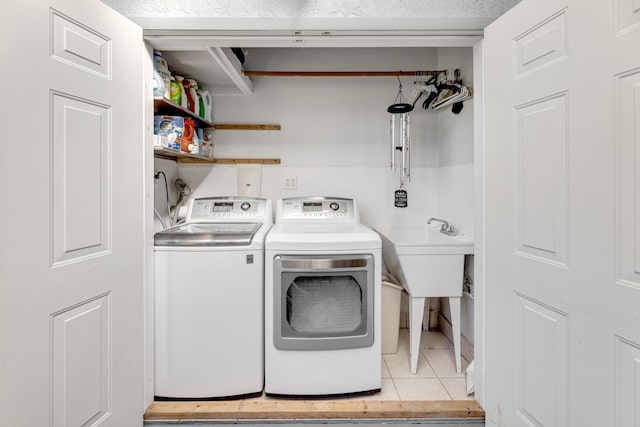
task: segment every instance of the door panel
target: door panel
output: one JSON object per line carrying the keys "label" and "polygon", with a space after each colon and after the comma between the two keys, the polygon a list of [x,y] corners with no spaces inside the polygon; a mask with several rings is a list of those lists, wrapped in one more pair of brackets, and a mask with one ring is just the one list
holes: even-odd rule
{"label": "door panel", "polygon": [[616,421],[615,426],[618,427],[640,425],[640,399],[638,399],[638,391],[640,388],[640,347],[636,344],[629,342],[622,338],[616,336]]}
{"label": "door panel", "polygon": [[488,425],[575,426],[634,425],[638,413],[630,410],[640,399],[636,381],[640,335],[639,241],[638,218],[640,99],[640,21],[635,0],[584,2],[577,0],[525,0],[485,29],[485,182],[486,354],[485,406]]}
{"label": "door panel", "polygon": [[52,155],[51,170],[52,230],[53,258],[52,262],[54,266],[109,252],[112,219],[109,192],[110,181],[109,170],[112,152],[109,128],[111,121],[111,108],[64,94],[52,92],[51,112],[52,144],[51,149]]}
{"label": "door panel", "polygon": [[0,162],[0,197],[5,203],[0,228],[0,284],[0,399],[3,403],[0,425],[15,426],[142,426],[143,400],[143,198],[143,45],[141,29],[100,2],[93,0],[53,0],[44,2],[24,1],[12,5],[12,18],[1,27],[2,57],[9,60],[0,70],[3,86],[3,152]]}
{"label": "door panel", "polygon": [[640,289],[640,68],[621,75],[616,77],[616,95],[617,101],[616,110],[617,143],[616,147],[617,167],[616,193],[617,219],[616,239],[618,243],[616,254],[617,269],[616,284],[634,287]]}
{"label": "door panel", "polygon": [[92,28],[87,27],[58,11],[53,8],[52,12],[51,57],[83,70],[91,72],[108,79],[111,79],[112,63],[112,41]]}
{"label": "door panel", "polygon": [[53,410],[52,425],[91,425],[107,417],[112,410],[110,390],[112,383],[109,373],[111,362],[111,343],[109,326],[112,322],[110,311],[110,293],[52,315],[51,319],[52,339]]}
{"label": "door panel", "polygon": [[615,0],[615,27],[617,34],[621,34],[625,32],[637,30],[640,26],[640,0]]}
{"label": "door panel", "polygon": [[516,226],[517,243],[515,250],[520,255],[541,261],[555,263],[561,266],[566,266],[567,258],[566,250],[567,244],[567,164],[566,160],[567,140],[567,93],[563,93],[546,98],[535,100],[525,105],[515,107],[515,158],[517,187],[515,191],[517,207]]}
{"label": "door panel", "polygon": [[557,426],[566,424],[568,388],[567,380],[568,372],[568,340],[567,315],[516,293],[515,333],[516,341],[515,366],[517,390],[515,410],[521,422],[517,425]]}
{"label": "door panel", "polygon": [[515,77],[517,78],[537,70],[543,67],[551,65],[566,58],[566,10],[562,10],[529,29],[522,34],[514,38],[514,43],[515,53],[514,57],[515,63]]}

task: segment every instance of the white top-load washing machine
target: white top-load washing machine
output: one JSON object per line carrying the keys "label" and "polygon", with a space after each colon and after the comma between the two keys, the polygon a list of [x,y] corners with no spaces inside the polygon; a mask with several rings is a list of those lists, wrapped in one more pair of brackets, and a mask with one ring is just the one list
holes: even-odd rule
{"label": "white top-load washing machine", "polygon": [[273,222],[272,202],[265,199],[230,197],[193,198],[189,203],[185,223],[155,234],[155,395],[159,398],[207,399],[258,395],[262,394],[264,373],[263,342],[264,239]]}
{"label": "white top-load washing machine", "polygon": [[271,396],[302,396],[306,397],[378,392],[381,387],[381,240],[378,234],[360,222],[356,201],[351,199],[320,197],[282,199],[277,202],[275,224],[265,240],[265,392]]}

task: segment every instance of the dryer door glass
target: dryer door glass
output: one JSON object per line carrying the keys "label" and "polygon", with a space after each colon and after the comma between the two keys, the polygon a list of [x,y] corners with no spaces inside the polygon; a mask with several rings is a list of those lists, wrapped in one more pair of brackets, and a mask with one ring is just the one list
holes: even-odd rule
{"label": "dryer door glass", "polygon": [[356,332],[363,322],[363,293],[356,279],[352,276],[299,276],[291,281],[286,293],[286,321],[293,331],[310,336],[319,334],[323,336],[335,336]]}

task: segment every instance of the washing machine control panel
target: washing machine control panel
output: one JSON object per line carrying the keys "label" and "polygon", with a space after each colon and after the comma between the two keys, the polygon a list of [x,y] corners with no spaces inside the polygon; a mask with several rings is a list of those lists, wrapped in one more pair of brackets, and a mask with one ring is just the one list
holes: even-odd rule
{"label": "washing machine control panel", "polygon": [[202,220],[211,219],[228,218],[248,219],[252,218],[256,219],[263,218],[265,214],[266,199],[222,198],[203,198],[194,200],[189,218]]}
{"label": "washing machine control panel", "polygon": [[292,198],[288,199],[283,199],[281,215],[282,219],[337,219],[350,220],[354,219],[354,202],[352,199],[332,198]]}

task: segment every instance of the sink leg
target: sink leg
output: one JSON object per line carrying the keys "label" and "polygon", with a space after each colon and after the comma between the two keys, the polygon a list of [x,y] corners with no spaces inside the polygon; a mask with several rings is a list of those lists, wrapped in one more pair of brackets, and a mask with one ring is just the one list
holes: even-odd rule
{"label": "sink leg", "polygon": [[424,313],[425,299],[424,297],[410,297],[410,308],[410,367],[412,375],[417,373],[418,357],[419,353],[423,314]]}
{"label": "sink leg", "polygon": [[425,305],[422,323],[422,329],[426,331],[430,330],[430,302],[429,298],[425,298]]}
{"label": "sink leg", "polygon": [[449,301],[451,320],[453,333],[455,358],[456,368],[457,373],[461,373],[461,338],[460,317],[461,297],[449,297]]}

